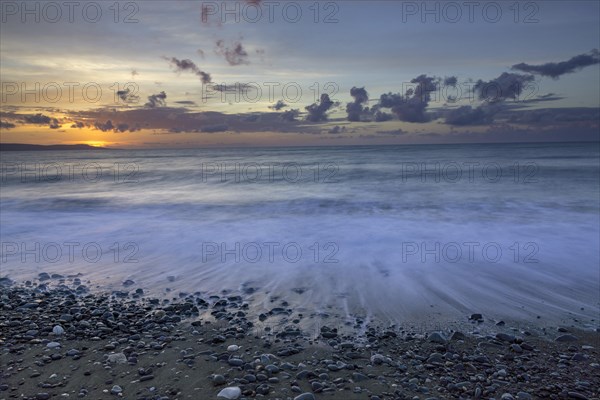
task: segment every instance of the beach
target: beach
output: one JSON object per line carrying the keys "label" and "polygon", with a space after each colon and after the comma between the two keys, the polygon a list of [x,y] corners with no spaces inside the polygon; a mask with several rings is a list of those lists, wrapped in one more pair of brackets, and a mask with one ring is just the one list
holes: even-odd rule
{"label": "beach", "polygon": [[485,315],[466,315],[459,331],[445,327],[429,332],[402,325],[387,326],[371,324],[358,331],[360,323],[340,329],[334,319],[316,331],[304,331],[298,327],[299,320],[309,317],[299,313],[282,300],[275,302],[269,313],[259,318],[248,313],[248,304],[241,296],[177,296],[170,300],[145,296],[142,290],[91,295],[77,277],[43,277],[23,285],[2,279],[1,326],[2,360],[0,398],[45,399],[70,397],[99,399],[120,397],[128,399],[178,399],[259,398],[304,400],[317,399],[492,399],[596,399],[600,394],[599,333],[568,326],[546,326],[534,331],[523,330],[500,321],[491,324]]}

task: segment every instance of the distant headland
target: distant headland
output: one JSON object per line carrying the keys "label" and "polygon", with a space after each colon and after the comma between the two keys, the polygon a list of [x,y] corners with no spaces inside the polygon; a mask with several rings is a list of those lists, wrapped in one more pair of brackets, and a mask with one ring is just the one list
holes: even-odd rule
{"label": "distant headland", "polygon": [[77,150],[100,150],[105,148],[92,146],[85,144],[80,144],[66,145],[62,144],[56,145],[43,145],[31,144],[9,143],[0,143],[0,151],[36,151]]}

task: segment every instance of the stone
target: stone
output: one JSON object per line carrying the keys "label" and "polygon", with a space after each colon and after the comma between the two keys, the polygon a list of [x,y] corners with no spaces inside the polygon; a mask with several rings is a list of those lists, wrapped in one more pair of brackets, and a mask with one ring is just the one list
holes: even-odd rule
{"label": "stone", "polygon": [[218,393],[217,397],[226,398],[224,399],[233,400],[238,399],[241,395],[241,389],[238,387],[228,387],[223,389]]}
{"label": "stone", "polygon": [[123,364],[127,363],[127,356],[123,353],[114,353],[108,355],[108,360],[110,363],[119,364]]}
{"label": "stone", "polygon": [[566,334],[560,336],[555,339],[556,342],[569,342],[576,341],[579,339],[575,336],[570,334]]}
{"label": "stone", "polygon": [[446,344],[447,340],[444,335],[440,332],[432,332],[428,337],[428,341],[435,343],[442,344]]}
{"label": "stone", "polygon": [[302,393],[294,398],[294,400],[316,400],[316,397],[311,393]]}
{"label": "stone", "polygon": [[65,331],[63,327],[59,325],[57,325],[53,327],[53,334],[59,336],[63,334],[64,334]]}

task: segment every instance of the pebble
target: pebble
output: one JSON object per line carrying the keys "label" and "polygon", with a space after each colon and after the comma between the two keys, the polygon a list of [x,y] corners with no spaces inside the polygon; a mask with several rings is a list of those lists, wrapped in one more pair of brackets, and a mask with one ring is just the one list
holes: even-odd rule
{"label": "pebble", "polygon": [[217,397],[226,398],[224,399],[233,400],[238,399],[241,395],[242,393],[240,388],[238,387],[228,387],[223,389],[218,393]]}

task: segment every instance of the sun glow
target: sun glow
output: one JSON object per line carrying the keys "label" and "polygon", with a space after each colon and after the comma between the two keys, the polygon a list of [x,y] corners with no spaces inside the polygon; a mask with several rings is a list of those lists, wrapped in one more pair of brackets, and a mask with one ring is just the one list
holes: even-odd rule
{"label": "sun glow", "polygon": [[84,141],[83,143],[90,146],[95,147],[106,147],[108,144],[108,142],[102,141]]}

